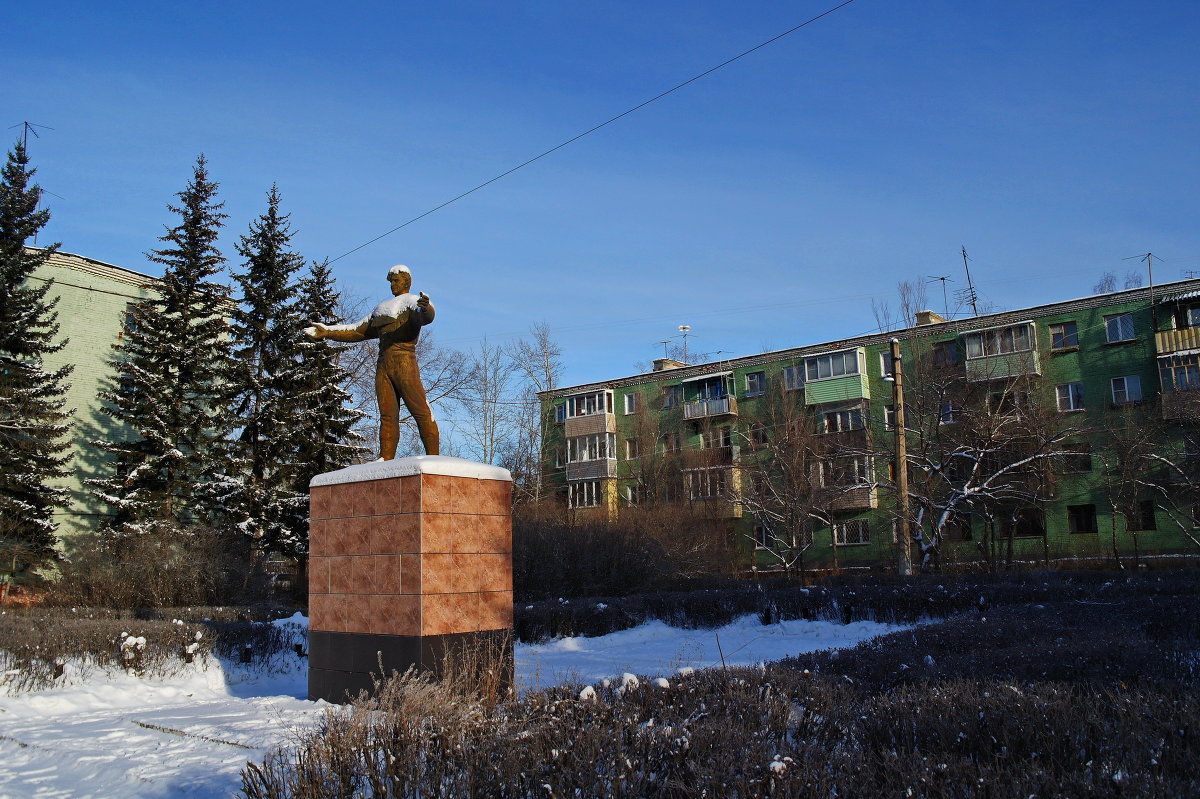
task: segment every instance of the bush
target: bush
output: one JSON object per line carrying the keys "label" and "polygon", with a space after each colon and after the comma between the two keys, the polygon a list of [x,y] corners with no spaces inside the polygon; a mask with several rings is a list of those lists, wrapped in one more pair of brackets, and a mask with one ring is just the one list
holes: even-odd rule
{"label": "bush", "polygon": [[249,559],[245,550],[206,528],[170,528],[149,534],[116,538],[101,537],[82,539],[78,548],[60,567],[61,575],[49,590],[46,601],[61,606],[126,608],[232,604],[254,600],[262,589],[253,582],[247,566]]}

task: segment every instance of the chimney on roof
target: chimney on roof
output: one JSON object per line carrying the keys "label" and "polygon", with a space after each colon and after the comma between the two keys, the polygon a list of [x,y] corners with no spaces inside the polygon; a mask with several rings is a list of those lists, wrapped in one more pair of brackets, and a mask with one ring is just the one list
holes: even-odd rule
{"label": "chimney on roof", "polygon": [[947,322],[948,320],[942,316],[931,310],[921,310],[916,312],[915,326],[919,326]]}
{"label": "chimney on roof", "polygon": [[676,360],[665,357],[653,360],[653,371],[656,372],[679,368],[687,366],[687,364]]}

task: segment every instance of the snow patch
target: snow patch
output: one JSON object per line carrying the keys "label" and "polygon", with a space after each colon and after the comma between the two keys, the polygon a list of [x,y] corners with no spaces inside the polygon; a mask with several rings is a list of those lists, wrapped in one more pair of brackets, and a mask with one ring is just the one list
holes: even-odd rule
{"label": "snow patch", "polygon": [[430,474],[489,480],[499,480],[511,482],[511,474],[507,469],[451,456],[421,455],[350,466],[342,469],[317,475],[310,482],[310,487],[369,481],[425,474]]}

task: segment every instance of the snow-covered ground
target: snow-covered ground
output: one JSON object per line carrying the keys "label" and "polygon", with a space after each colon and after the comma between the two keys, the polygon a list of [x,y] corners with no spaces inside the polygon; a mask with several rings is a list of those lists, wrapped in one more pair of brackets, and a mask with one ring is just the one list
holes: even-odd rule
{"label": "snow-covered ground", "polygon": [[[302,660],[289,655],[280,659],[273,674],[217,661],[165,680],[140,679],[124,674],[92,674],[88,679],[41,692],[0,698],[0,797],[229,797],[240,788],[239,772],[247,760],[261,760],[267,751],[312,727],[332,705],[306,701],[306,671]],[[702,668],[727,665],[751,665],[807,651],[848,646],[898,628],[869,622],[842,625],[818,621],[791,621],[765,627],[750,615],[718,630],[680,630],[658,622],[596,638],[569,638],[538,645],[516,645],[517,685],[524,691],[564,682],[588,683],[630,672],[651,676],[670,676],[682,668]],[[303,624],[298,616],[277,624]]]}

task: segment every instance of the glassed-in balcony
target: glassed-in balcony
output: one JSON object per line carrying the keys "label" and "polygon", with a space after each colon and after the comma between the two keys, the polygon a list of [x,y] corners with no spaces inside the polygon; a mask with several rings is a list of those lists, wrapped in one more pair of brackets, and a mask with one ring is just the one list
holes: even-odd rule
{"label": "glassed-in balcony", "polygon": [[738,414],[736,398],[732,396],[695,400],[684,404],[684,417],[689,420],[725,416],[734,416]]}

